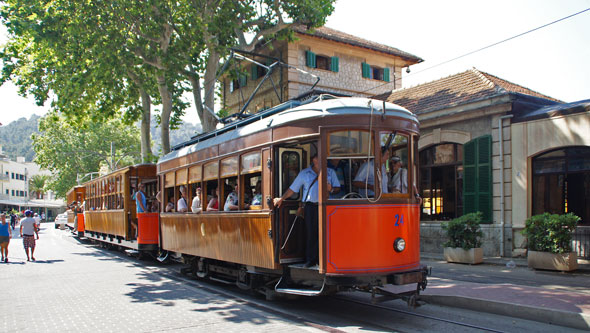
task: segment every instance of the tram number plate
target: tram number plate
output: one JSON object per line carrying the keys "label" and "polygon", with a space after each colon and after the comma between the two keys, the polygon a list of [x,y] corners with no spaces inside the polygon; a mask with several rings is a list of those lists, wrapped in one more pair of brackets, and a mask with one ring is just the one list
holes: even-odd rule
{"label": "tram number plate", "polygon": [[395,217],[395,226],[400,226],[404,224],[404,215],[402,214],[396,214]]}

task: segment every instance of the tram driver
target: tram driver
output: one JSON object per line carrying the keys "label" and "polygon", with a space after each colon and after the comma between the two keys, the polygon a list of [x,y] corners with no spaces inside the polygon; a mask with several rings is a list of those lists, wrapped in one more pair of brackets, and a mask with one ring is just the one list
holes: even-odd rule
{"label": "tram driver", "polygon": [[[273,200],[276,207],[280,207],[283,201],[299,191],[303,187],[302,200],[305,212],[304,214],[306,234],[306,260],[304,267],[308,268],[317,264],[319,256],[318,221],[318,200],[319,196],[318,177],[321,166],[316,153],[311,157],[312,165],[300,171],[293,182],[282,196]],[[333,169],[327,167],[327,188],[329,192],[333,192],[336,188],[340,189],[340,184],[336,175]]]}
{"label": "tram driver", "polygon": [[[373,197],[375,194],[375,190],[374,160],[370,160],[361,165],[361,166],[353,181],[353,186],[357,188],[360,195],[364,197]],[[388,176],[386,170],[386,163],[389,158],[390,152],[384,145],[381,149],[381,165],[379,179],[380,177],[380,183],[381,193],[388,193]]]}

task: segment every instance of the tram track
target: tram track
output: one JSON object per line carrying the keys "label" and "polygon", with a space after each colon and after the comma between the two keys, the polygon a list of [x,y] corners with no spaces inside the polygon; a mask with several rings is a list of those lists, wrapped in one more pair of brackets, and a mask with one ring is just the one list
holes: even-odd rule
{"label": "tram track", "polygon": [[346,302],[352,303],[382,310],[399,313],[406,315],[428,319],[446,323],[479,330],[490,332],[501,333],[506,333],[503,331],[487,327],[475,325],[463,322],[437,317],[430,315],[420,314],[415,312],[402,310],[389,307],[385,306],[347,298],[340,296],[332,296],[331,298],[341,301]]}

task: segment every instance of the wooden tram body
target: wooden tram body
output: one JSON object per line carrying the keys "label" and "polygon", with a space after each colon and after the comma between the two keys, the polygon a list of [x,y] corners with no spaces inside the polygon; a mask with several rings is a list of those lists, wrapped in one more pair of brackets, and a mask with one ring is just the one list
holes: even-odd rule
{"label": "wooden tram body", "polygon": [[[80,206],[85,199],[86,188],[81,185],[76,185],[66,193],[67,206],[76,201]],[[76,212],[70,208],[67,212],[67,224],[72,230],[74,225]],[[78,230],[73,231],[84,233],[84,224],[79,222],[78,226]]]}
{"label": "wooden tram body", "polygon": [[[158,213],[136,213],[136,203],[132,196],[139,183],[144,183],[146,187],[146,197],[154,201],[157,188],[156,166],[152,164],[144,164],[122,168],[102,177],[96,178],[83,184],[86,192],[86,197],[84,215],[86,237],[106,243],[114,244],[135,250],[154,251],[158,250]],[[138,225],[137,234],[134,225]]]}
{"label": "wooden tram body", "polygon": [[[202,189],[200,214],[167,212],[160,215],[160,248],[181,255],[195,275],[233,282],[244,288],[273,289],[279,292],[306,295],[317,295],[348,288],[371,290],[388,284],[415,285],[413,294],[426,287],[426,268],[420,264],[419,241],[419,207],[415,185],[417,181],[417,144],[419,133],[417,118],[410,112],[396,105],[363,98],[328,98],[320,96],[320,100],[311,103],[289,102],[246,118],[217,131],[196,137],[175,149],[158,162],[159,189],[164,195],[162,210],[167,201],[178,202],[180,185],[187,188],[189,208],[197,187]],[[304,257],[304,221],[296,221],[297,197],[286,201],[276,210],[272,205],[272,198],[282,196],[298,172],[309,165],[311,156],[316,153],[322,162],[318,180],[319,192],[319,265],[307,270],[301,263]],[[385,145],[389,152],[403,156],[407,164],[407,193],[387,193],[378,189],[371,195],[361,196],[352,184],[352,177],[365,163],[372,164],[376,183],[380,172],[380,151]],[[262,200],[259,205],[249,207],[240,199],[240,211],[223,211],[224,202],[233,185],[239,183],[239,198],[245,198],[252,192],[247,188],[260,180]],[[334,198],[327,190],[327,162],[342,164],[343,193]],[[216,193],[214,188],[218,188],[219,211],[208,210],[207,202]],[[401,251],[395,250],[400,238],[407,245]]]}

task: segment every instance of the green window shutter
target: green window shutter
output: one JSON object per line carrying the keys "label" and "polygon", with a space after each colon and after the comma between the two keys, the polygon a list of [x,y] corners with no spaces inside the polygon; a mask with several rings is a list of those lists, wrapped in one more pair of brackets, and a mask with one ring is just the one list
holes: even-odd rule
{"label": "green window shutter", "polygon": [[492,222],[492,180],[491,145],[491,135],[486,135],[474,139],[466,143],[463,148],[463,167],[464,171],[463,180],[463,213],[465,214],[480,211],[483,215],[483,222]]}
{"label": "green window shutter", "polygon": [[371,74],[371,69],[369,64],[363,62],[362,65],[362,77],[365,78],[370,78]]}
{"label": "green window shutter", "polygon": [[384,68],[383,73],[383,81],[388,82],[390,82],[390,69],[388,68]]}
{"label": "green window shutter", "polygon": [[477,196],[477,176],[476,161],[477,163],[476,154],[476,141],[472,140],[463,145],[463,151],[463,215],[477,211],[477,206],[476,202]]}
{"label": "green window shutter", "polygon": [[250,67],[251,71],[251,78],[252,80],[256,80],[258,77],[258,66],[256,64],[252,64]]}
{"label": "green window shutter", "polygon": [[339,58],[335,56],[334,56],[332,57],[331,58],[331,71],[334,72],[339,72]]}
{"label": "green window shutter", "polygon": [[239,78],[239,83],[240,87],[245,87],[247,84],[247,75],[242,73],[240,73]]}
{"label": "green window shutter", "polygon": [[306,66],[312,68],[316,68],[316,54],[310,51],[306,51]]}
{"label": "green window shutter", "polygon": [[491,223],[493,219],[492,206],[492,169],[491,156],[492,150],[491,145],[492,139],[490,135],[486,135],[477,138],[478,156],[478,210],[483,213],[483,222],[487,222]]}

